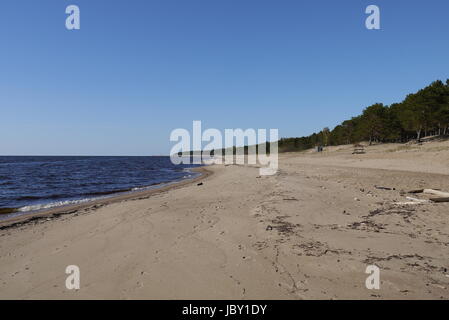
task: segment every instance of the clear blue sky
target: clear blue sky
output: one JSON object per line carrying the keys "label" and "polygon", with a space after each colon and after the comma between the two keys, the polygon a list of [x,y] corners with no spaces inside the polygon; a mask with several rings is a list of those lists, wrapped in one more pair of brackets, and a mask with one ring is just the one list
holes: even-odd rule
{"label": "clear blue sky", "polygon": [[[326,126],[332,127],[344,120],[360,113],[364,107],[377,102],[392,103],[435,80],[449,78],[449,0],[410,1],[406,0],[306,0],[69,0],[1,0],[0,5],[0,155],[144,155],[167,154],[173,144],[169,142],[170,132],[176,128],[191,128],[193,120],[202,120],[204,128],[278,128],[281,137],[307,135]],[[81,12],[81,31],[68,31],[65,27],[65,7],[70,4],[79,5]],[[370,31],[365,28],[365,8],[372,3],[381,8],[381,31]]]}

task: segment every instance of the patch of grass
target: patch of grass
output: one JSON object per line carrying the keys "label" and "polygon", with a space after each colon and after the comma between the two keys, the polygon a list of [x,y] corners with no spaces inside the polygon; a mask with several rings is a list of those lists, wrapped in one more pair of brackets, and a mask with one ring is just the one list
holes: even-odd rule
{"label": "patch of grass", "polygon": [[426,151],[433,152],[445,151],[449,150],[449,146],[441,146],[437,147],[433,147],[426,149]]}
{"label": "patch of grass", "polygon": [[418,148],[417,146],[407,145],[401,145],[403,146],[398,146],[398,147],[386,150],[386,152],[397,152],[404,151],[417,150]]}

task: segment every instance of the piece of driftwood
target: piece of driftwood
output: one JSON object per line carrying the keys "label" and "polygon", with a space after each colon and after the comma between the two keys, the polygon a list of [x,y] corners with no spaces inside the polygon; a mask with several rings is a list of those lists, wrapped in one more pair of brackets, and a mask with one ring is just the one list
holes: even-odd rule
{"label": "piece of driftwood", "polygon": [[414,194],[419,193],[423,193],[424,189],[419,189],[415,190],[412,190],[407,192],[407,193]]}
{"label": "piece of driftwood", "polygon": [[429,203],[429,200],[421,199],[410,197],[406,197],[406,199],[414,202],[421,203]]}
{"label": "piece of driftwood", "polygon": [[394,202],[393,205],[418,205],[426,203],[426,202],[409,201],[408,201],[406,202]]}
{"label": "piece of driftwood", "polygon": [[375,186],[377,185],[373,186],[377,189],[383,190],[387,190],[392,191],[390,190],[395,190],[395,188],[386,187],[380,186]]}
{"label": "piece of driftwood", "polygon": [[418,189],[414,190],[411,190],[406,193],[414,194],[419,193],[423,193],[426,191],[424,190],[428,190],[431,191],[429,190],[436,191],[441,191],[441,189]]}
{"label": "piece of driftwood", "polygon": [[431,203],[431,201],[430,200],[414,198],[415,197],[407,197],[405,198],[409,201],[401,202],[394,202],[393,205],[417,205]]}
{"label": "piece of driftwood", "polygon": [[449,197],[444,197],[440,198],[431,198],[430,200],[433,202],[441,203],[442,202],[449,202]]}
{"label": "piece of driftwood", "polygon": [[423,193],[435,195],[444,198],[449,198],[449,193],[436,190],[432,189],[425,189],[424,188]]}

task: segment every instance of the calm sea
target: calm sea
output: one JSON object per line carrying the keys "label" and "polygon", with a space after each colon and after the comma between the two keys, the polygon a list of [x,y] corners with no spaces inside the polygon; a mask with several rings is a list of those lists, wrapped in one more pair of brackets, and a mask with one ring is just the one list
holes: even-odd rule
{"label": "calm sea", "polygon": [[157,187],[158,185],[195,177],[197,174],[189,170],[198,165],[173,165],[168,157],[103,157],[49,156],[0,156],[0,219],[8,218],[18,214],[65,205],[85,202],[123,192],[128,192]]}

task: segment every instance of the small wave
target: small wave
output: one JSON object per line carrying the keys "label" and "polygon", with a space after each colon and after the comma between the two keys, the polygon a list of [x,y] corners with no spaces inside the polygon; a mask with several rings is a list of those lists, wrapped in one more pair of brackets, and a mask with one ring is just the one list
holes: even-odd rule
{"label": "small wave", "polygon": [[71,196],[72,195],[62,194],[51,194],[53,195],[37,196],[22,196],[15,198],[15,200],[20,201],[35,200],[54,199],[66,198]]}
{"label": "small wave", "polygon": [[158,182],[147,186],[137,187],[132,188],[131,191],[139,191],[146,190],[152,188],[153,188],[158,185],[162,185],[164,183],[162,182]]}
{"label": "small wave", "polygon": [[105,195],[109,195],[126,192],[132,191],[132,189],[130,188],[128,189],[120,189],[108,191],[103,191],[87,193],[82,194],[82,196],[90,196]]}
{"label": "small wave", "polygon": [[100,197],[98,198],[93,198],[76,200],[72,200],[60,201],[44,204],[40,204],[25,206],[20,208],[15,211],[18,212],[25,212],[36,211],[46,209],[52,209],[50,208],[65,206],[70,205],[74,205],[89,202],[91,201],[100,199]]}
{"label": "small wave", "polygon": [[[34,196],[21,196],[14,199],[18,201],[35,200],[45,199],[48,197]],[[50,196],[47,198],[51,198]]]}

